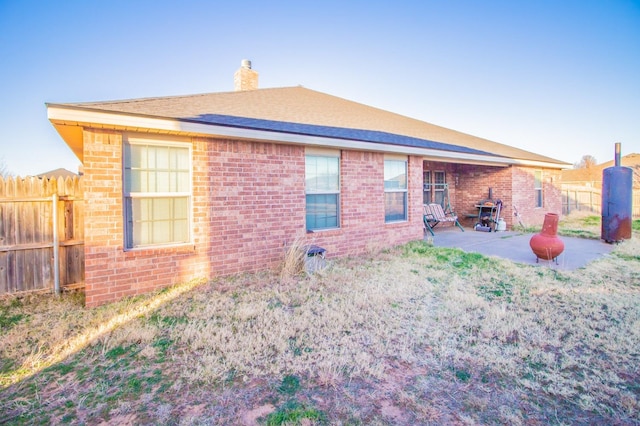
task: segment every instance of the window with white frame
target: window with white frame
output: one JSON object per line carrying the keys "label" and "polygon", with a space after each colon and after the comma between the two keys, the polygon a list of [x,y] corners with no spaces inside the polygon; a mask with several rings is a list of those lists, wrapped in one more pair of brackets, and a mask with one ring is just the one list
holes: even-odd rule
{"label": "window with white frame", "polygon": [[332,150],[320,150],[308,149],[305,156],[305,183],[306,205],[306,229],[310,231],[340,228],[340,152]]}
{"label": "window with white frame", "polygon": [[386,158],[384,162],[384,191],[385,213],[385,222],[407,221],[407,163],[406,159],[392,159]]}
{"label": "window with white frame", "polygon": [[542,175],[542,171],[537,169],[534,173],[534,180],[535,202],[535,207],[543,207],[543,194]]}
{"label": "window with white frame", "polygon": [[124,187],[125,245],[127,249],[152,246],[189,243],[191,239],[190,219],[191,203],[191,151],[190,144],[131,138],[124,143]]}

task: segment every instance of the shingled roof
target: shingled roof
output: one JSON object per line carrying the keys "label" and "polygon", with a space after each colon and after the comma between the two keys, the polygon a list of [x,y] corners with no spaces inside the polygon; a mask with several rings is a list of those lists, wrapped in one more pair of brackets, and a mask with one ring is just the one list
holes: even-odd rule
{"label": "shingled roof", "polygon": [[[49,109],[56,108],[124,114],[133,117],[152,117],[188,123],[192,123],[341,139],[479,155],[486,157],[513,159],[514,163],[529,162],[543,163],[548,166],[567,167],[568,163],[530,152],[352,101],[298,86],[180,96],[160,97],[102,102],[47,104]],[[57,127],[66,122],[50,112],[50,119]]]}

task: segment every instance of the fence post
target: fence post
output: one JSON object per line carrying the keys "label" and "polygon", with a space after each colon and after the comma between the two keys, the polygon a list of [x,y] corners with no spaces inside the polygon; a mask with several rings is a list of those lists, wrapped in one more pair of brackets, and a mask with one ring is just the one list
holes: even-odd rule
{"label": "fence post", "polygon": [[57,296],[60,295],[60,281],[59,258],[59,240],[58,217],[58,194],[56,193],[52,195],[53,216],[53,245],[54,279],[54,291]]}

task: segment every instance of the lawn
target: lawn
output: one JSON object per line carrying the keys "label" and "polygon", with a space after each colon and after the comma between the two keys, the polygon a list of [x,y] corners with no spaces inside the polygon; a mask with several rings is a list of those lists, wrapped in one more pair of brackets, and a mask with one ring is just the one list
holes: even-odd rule
{"label": "lawn", "polygon": [[[413,425],[418,424],[640,424],[640,234],[618,245],[612,253],[576,271],[557,271],[544,266],[528,266],[453,249],[436,248],[421,241],[356,258],[332,260],[327,268],[311,276],[265,273],[193,282],[90,310],[83,308],[82,294],[38,295],[0,300],[0,424],[174,424],[178,425],[259,424]],[[560,224],[569,234],[594,220],[587,218]]]}

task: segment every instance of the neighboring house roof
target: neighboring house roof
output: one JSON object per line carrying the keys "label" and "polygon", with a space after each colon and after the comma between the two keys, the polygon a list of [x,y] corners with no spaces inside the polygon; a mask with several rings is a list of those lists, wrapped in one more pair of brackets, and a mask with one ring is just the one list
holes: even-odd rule
{"label": "neighboring house roof", "polygon": [[[611,160],[600,164],[585,168],[563,170],[561,175],[563,183],[572,184],[581,184],[585,183],[594,184],[598,186],[602,184],[603,169],[615,166],[615,160]],[[636,153],[632,153],[625,156],[621,157],[621,166],[631,168],[633,175],[633,187],[640,187],[640,154]]]}
{"label": "neighboring house roof", "polygon": [[78,176],[79,175],[75,173],[63,168],[59,168],[54,170],[53,170],[42,173],[37,175],[36,177],[41,178],[56,178],[61,177],[65,178],[69,177],[73,178]]}
{"label": "neighboring house roof", "polygon": [[[636,153],[631,153],[621,157],[621,166],[628,167],[634,169],[638,169],[640,166],[640,154]],[[615,160],[611,160],[600,164],[599,167],[604,168],[611,167],[615,165]]]}
{"label": "neighboring house roof", "polygon": [[594,165],[589,167],[565,170],[562,171],[561,175],[563,183],[590,183],[597,182],[601,181],[602,177],[602,170],[598,165]]}
{"label": "neighboring house roof", "polygon": [[[409,153],[478,163],[527,164],[566,169],[570,164],[544,156],[348,100],[298,86],[194,95],[136,99],[104,102],[47,104],[49,118],[76,154],[82,159],[80,126],[95,122],[107,128],[125,128],[138,131],[162,131],[172,133],[230,136],[320,145]],[[281,135],[299,135],[307,137],[302,139]],[[234,133],[228,129],[238,129]]]}

